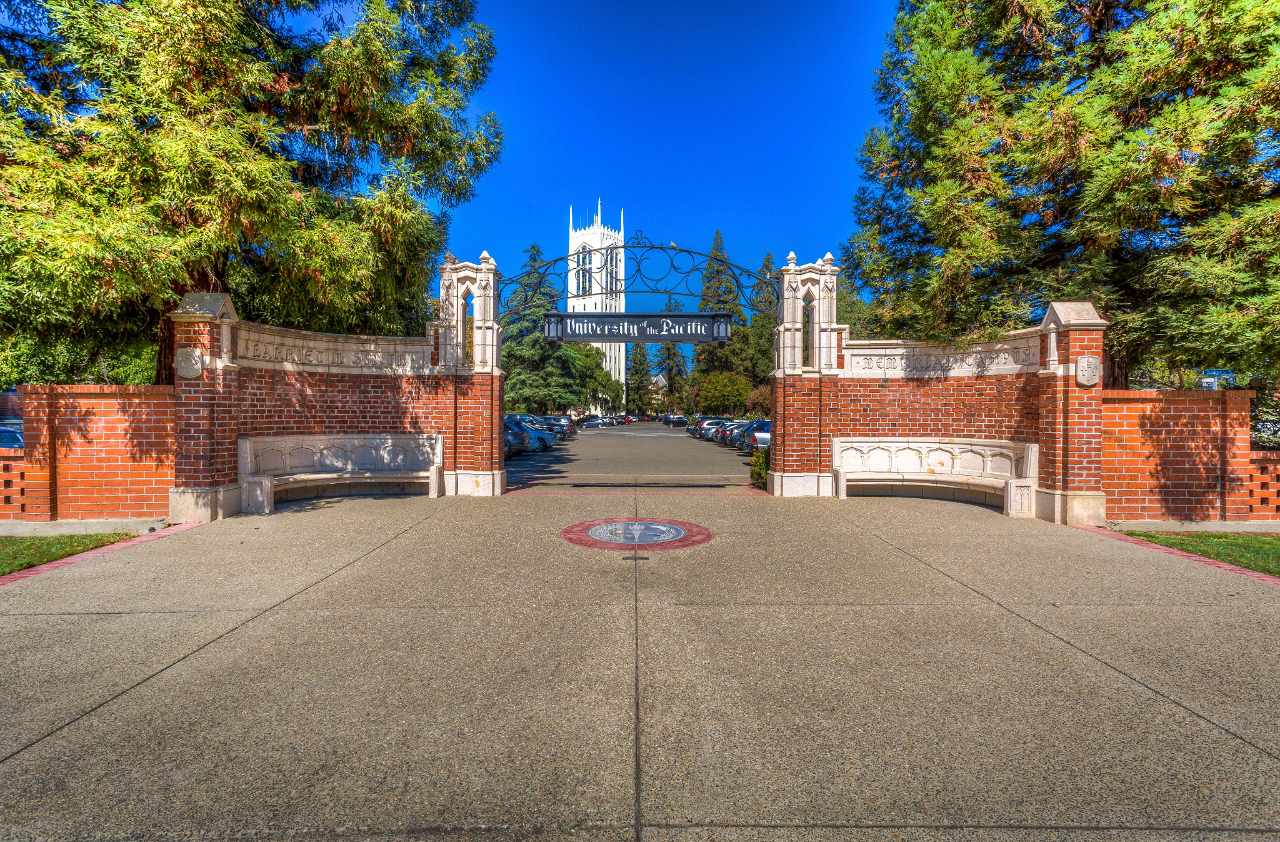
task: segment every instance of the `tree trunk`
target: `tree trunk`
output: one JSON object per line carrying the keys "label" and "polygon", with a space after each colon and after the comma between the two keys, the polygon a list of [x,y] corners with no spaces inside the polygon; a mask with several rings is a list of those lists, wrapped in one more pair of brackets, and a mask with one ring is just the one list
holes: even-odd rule
{"label": "tree trunk", "polygon": [[1128,356],[1117,353],[1106,353],[1105,358],[1104,375],[1104,388],[1111,389],[1129,389],[1130,361]]}

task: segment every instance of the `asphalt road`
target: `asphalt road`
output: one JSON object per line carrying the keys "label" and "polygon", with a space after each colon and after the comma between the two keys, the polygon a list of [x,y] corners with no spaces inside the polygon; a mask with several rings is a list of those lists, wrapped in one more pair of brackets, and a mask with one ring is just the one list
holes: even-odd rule
{"label": "asphalt road", "polygon": [[[534,484],[500,499],[357,498],[294,504],[272,516],[232,518],[0,587],[0,626],[10,647],[0,669],[0,839],[549,839],[771,842],[778,840],[971,840],[1104,842],[1280,839],[1280,587],[1082,530],[1008,519],[984,508],[922,499],[777,500],[738,486],[694,488],[632,485]],[[570,472],[594,466],[611,447],[632,477],[733,466],[732,455],[695,441],[623,434],[582,436]],[[712,531],[709,543],[677,550],[589,549],[564,542],[560,530],[579,520],[641,516],[691,520]]]}
{"label": "asphalt road", "polygon": [[507,461],[509,487],[544,486],[565,486],[582,488],[618,486],[681,487],[721,487],[746,485],[749,481],[749,458],[732,449],[693,439],[681,427],[673,428],[657,423],[641,423],[632,425],[585,430],[547,453],[522,454]]}

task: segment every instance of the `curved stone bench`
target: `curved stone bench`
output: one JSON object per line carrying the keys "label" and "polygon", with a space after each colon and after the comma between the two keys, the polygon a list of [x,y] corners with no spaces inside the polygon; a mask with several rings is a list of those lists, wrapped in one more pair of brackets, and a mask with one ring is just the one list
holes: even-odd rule
{"label": "curved stone bench", "polygon": [[846,438],[833,438],[833,467],[836,495],[844,499],[853,487],[875,493],[901,494],[913,488],[918,494],[996,505],[1011,517],[1034,517],[1038,467],[1038,445],[1011,441],[958,438]]}
{"label": "curved stone bench", "polygon": [[241,437],[238,442],[242,513],[272,513],[277,493],[309,488],[320,489],[350,485],[383,486],[428,485],[428,496],[437,497],[443,494],[442,437],[437,435],[400,433],[351,435],[330,434]]}

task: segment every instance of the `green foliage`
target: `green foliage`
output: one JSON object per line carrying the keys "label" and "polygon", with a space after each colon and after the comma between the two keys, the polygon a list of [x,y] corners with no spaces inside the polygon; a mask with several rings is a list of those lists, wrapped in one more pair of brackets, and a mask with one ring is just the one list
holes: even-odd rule
{"label": "green foliage", "polygon": [[748,417],[765,418],[772,416],[772,386],[768,382],[752,387],[749,393],[746,404],[746,412]]}
{"label": "green foliage", "polygon": [[559,413],[596,404],[612,407],[622,403],[621,384],[617,385],[603,368],[603,352],[588,345],[554,344],[547,341],[542,332],[546,314],[555,309],[557,293],[547,273],[547,266],[541,249],[535,242],[525,250],[526,258],[520,282],[506,303],[506,311],[512,316],[504,328],[504,337],[501,349],[501,364],[506,374],[505,403],[509,410],[540,414]]}
{"label": "green foliage", "polygon": [[750,382],[744,375],[728,372],[716,372],[704,373],[700,372],[694,375],[692,387],[692,401],[698,412],[705,414],[721,414],[739,416],[745,412],[749,395],[752,387]]}
{"label": "green foliage", "polygon": [[647,344],[642,343],[632,343],[626,374],[626,407],[628,412],[639,414],[647,414],[651,412],[654,397],[651,381],[652,376]]}
{"label": "green foliage", "polygon": [[[701,279],[700,312],[722,312],[731,314],[735,333],[739,332],[741,326],[746,324],[740,299],[740,292],[736,274],[731,266],[725,249],[721,232],[716,230]],[[737,371],[735,353],[739,348],[726,343],[722,346],[717,343],[705,343],[697,346],[694,353],[695,367],[701,373]]]}
{"label": "green foliage", "polygon": [[0,339],[0,388],[25,383],[57,383],[78,382],[123,385],[144,385],[152,382],[156,367],[156,345],[152,342],[135,338],[94,335],[86,336],[44,336],[27,332],[17,332]]}
{"label": "green foliage", "polygon": [[736,365],[736,371],[744,375],[755,385],[765,384],[771,376],[775,366],[774,343],[774,331],[777,324],[778,297],[775,288],[763,279],[772,279],[777,283],[778,277],[771,252],[765,256],[757,272],[760,277],[754,284],[750,301],[751,319],[748,327],[736,329],[730,343]]}
{"label": "green foliage", "polygon": [[1010,4],[953,0],[904,0],[877,85],[886,125],[869,133],[862,151],[865,186],[854,201],[859,230],[849,242],[844,259],[862,286],[876,296],[875,324],[893,334],[944,340],[976,340],[1028,323],[1047,300],[1090,299],[1112,320],[1107,349],[1120,381],[1130,367],[1155,356],[1174,368],[1274,369],[1280,357],[1280,178],[1280,5],[1271,0],[1106,0],[1085,4],[1055,0]]}
{"label": "green foliage", "polygon": [[[687,346],[674,343],[664,343],[657,346],[653,370],[664,377],[667,385],[665,395],[655,396],[666,410],[676,410],[682,408],[689,376],[688,365],[684,350]],[[667,312],[679,312],[683,309],[678,298],[668,295],[666,307]]]}
{"label": "green foliage", "polygon": [[[446,209],[470,197],[475,179],[496,159],[502,136],[492,115],[469,119],[469,98],[484,81],[495,50],[489,30],[470,22],[470,0],[367,0],[358,7],[358,20],[342,27],[346,6],[324,0],[144,0],[119,4],[100,0],[7,0],[11,23],[0,43],[0,332],[46,346],[62,336],[86,344],[82,366],[47,367],[60,379],[90,378],[103,346],[156,340],[163,316],[187,290],[229,290],[242,316],[292,327],[360,333],[419,334],[427,326],[427,289],[445,234],[445,218],[427,210],[427,201]],[[299,27],[300,13],[328,18],[335,23],[320,33]]]}
{"label": "green foliage", "polygon": [[766,489],[769,469],[770,448],[764,448],[753,451],[750,468],[750,475],[751,483],[755,488]]}

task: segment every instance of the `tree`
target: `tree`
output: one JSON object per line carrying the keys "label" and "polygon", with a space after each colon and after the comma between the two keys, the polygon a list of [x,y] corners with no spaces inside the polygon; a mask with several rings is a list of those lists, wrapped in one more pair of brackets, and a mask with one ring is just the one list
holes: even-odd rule
{"label": "tree", "polygon": [[558,293],[551,281],[541,248],[535,243],[525,249],[526,260],[515,286],[504,307],[508,315],[501,351],[502,367],[506,375],[505,402],[509,409],[544,414],[591,406],[596,394],[608,391],[595,372],[610,380],[603,368],[603,352],[590,346],[560,345],[549,342],[542,333],[546,314],[555,309]]}
{"label": "tree", "polygon": [[[160,349],[156,373],[168,375],[165,315],[187,291],[229,291],[241,316],[286,326],[340,332],[421,334],[430,318],[427,289],[445,237],[445,216],[428,210],[426,202],[446,209],[470,197],[475,180],[497,158],[502,136],[493,115],[469,118],[469,98],[484,83],[495,51],[490,31],[472,22],[470,0],[365,0],[355,22],[341,19],[347,5],[331,0],[141,0],[130,2],[0,0],[0,59],[0,307],[0,381],[32,368],[31,357],[58,357],[65,365],[44,365],[39,376],[50,379],[97,378],[137,346]],[[319,16],[324,27],[317,32],[300,14]],[[63,345],[75,352],[49,356],[48,349]]]}
{"label": "tree", "polygon": [[1280,77],[1280,6],[1271,0],[1063,0],[1005,5],[952,0],[903,0],[877,90],[886,123],[868,135],[861,160],[866,183],[854,202],[859,231],[849,241],[845,260],[876,299],[876,320],[895,334],[946,340],[982,339],[1028,322],[1052,299],[1091,299],[1113,323],[1106,336],[1112,384],[1123,384],[1132,365],[1156,359],[1173,368],[1221,365],[1248,370],[1276,367],[1280,354],[1280,155],[1275,91]]}
{"label": "tree", "polygon": [[765,256],[757,273],[750,300],[751,318],[748,328],[744,331],[739,353],[735,354],[740,360],[739,371],[748,377],[753,384],[760,385],[767,382],[775,369],[774,336],[777,320],[778,295],[775,285],[778,279],[771,252]]}
{"label": "tree", "polygon": [[[665,407],[669,410],[681,408],[686,383],[688,378],[688,365],[684,350],[686,346],[675,343],[663,343],[658,346],[654,368],[666,381]],[[669,294],[667,300],[666,311],[671,312],[680,312],[682,308],[680,301]]]}
{"label": "tree", "polygon": [[645,343],[633,343],[631,349],[626,372],[626,397],[627,411],[636,414],[649,414],[652,409],[653,400],[652,389],[652,376],[648,348]]}
{"label": "tree", "polygon": [[751,382],[743,375],[727,372],[711,372],[695,375],[693,391],[693,401],[699,412],[706,414],[720,413],[735,416],[742,414],[745,410],[751,389]]}
{"label": "tree", "polygon": [[[701,312],[721,312],[730,314],[735,328],[745,324],[737,277],[728,260],[721,232],[717,229],[702,275],[699,308]],[[736,362],[734,355],[727,344],[706,343],[695,348],[695,368],[704,372],[734,371]]]}

